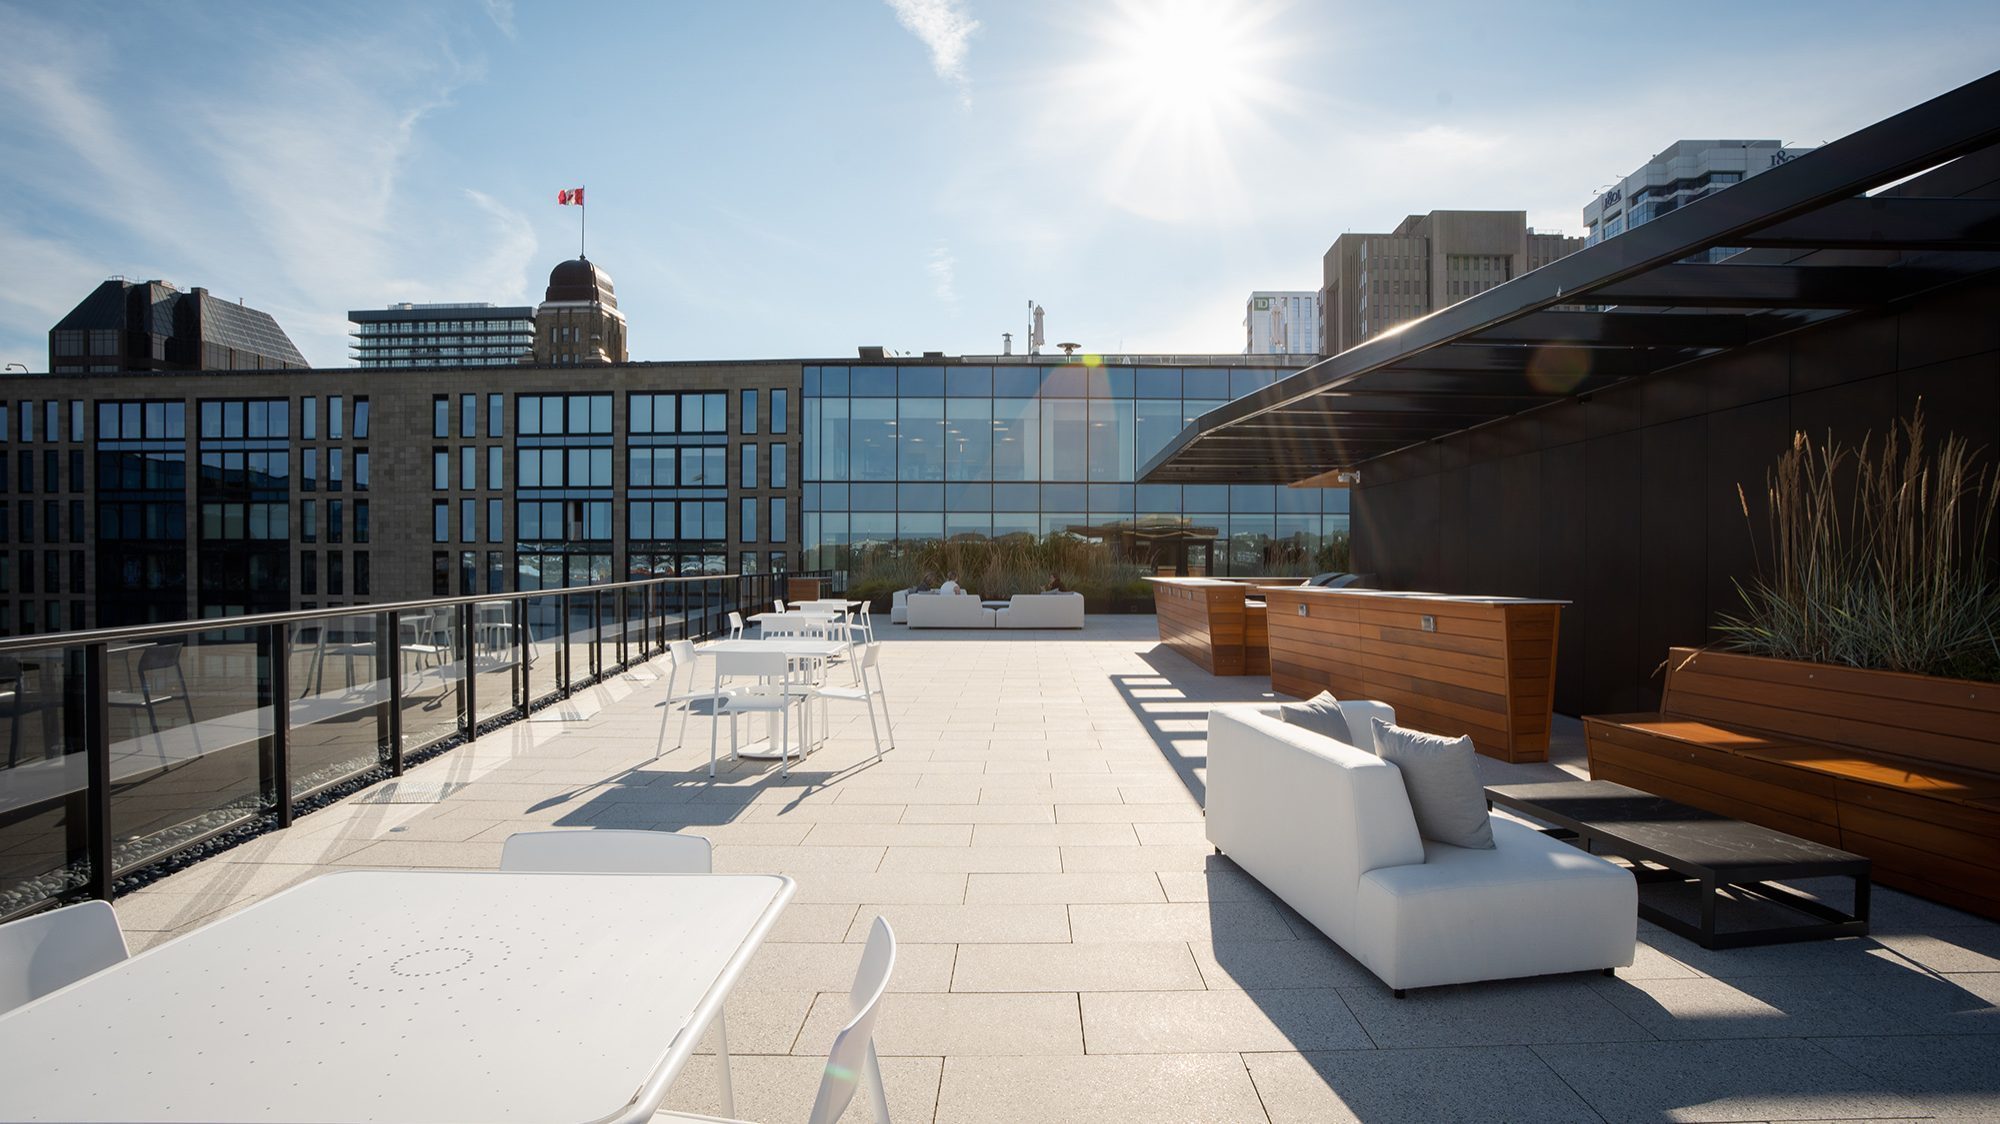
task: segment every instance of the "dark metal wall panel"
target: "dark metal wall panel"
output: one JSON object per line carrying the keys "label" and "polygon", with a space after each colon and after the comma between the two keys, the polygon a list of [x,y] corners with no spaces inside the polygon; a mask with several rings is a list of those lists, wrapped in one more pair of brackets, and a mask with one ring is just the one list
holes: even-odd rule
{"label": "dark metal wall panel", "polygon": [[1708,643],[1715,615],[1738,607],[1733,581],[1753,574],[1750,529],[1735,494],[1738,481],[1749,494],[1756,533],[1765,527],[1762,494],[1765,471],[1788,446],[1795,428],[1852,442],[1881,431],[1922,396],[1933,435],[1949,429],[2000,458],[2000,285],[1925,298],[1898,312],[1838,322],[1687,366],[1658,388],[1636,381],[1365,464],[1353,498],[1357,567],[1376,574],[1382,587],[1569,598],[1558,657],[1557,710],[1573,714],[1641,710],[1656,706],[1660,680],[1653,675],[1670,645]]}

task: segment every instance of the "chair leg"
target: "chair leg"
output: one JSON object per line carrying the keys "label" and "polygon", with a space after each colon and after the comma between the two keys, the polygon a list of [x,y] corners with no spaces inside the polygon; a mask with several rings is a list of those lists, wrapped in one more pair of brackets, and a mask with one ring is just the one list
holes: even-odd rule
{"label": "chair leg", "polygon": [[881,671],[878,665],[876,669],[876,685],[875,696],[881,700],[882,708],[882,718],[888,737],[888,745],[891,750],[895,748],[893,724],[890,718],[889,710],[886,699],[886,692],[883,686]]}
{"label": "chair leg", "polygon": [[870,1095],[873,1101],[875,1124],[890,1124],[884,1084],[875,1045],[871,1039],[868,1045],[865,1066]]}
{"label": "chair leg", "polygon": [[718,1080],[721,1109],[724,1116],[734,1118],[736,1111],[734,1102],[731,1053],[729,1049],[725,1014],[719,1011],[714,1020],[718,1066]]}
{"label": "chair leg", "polygon": [[[709,775],[712,779],[716,774],[717,741],[719,737],[720,715],[716,714],[711,727],[711,745],[709,765]],[[735,746],[735,728],[733,715],[731,722],[732,734],[732,757],[734,756]]]}
{"label": "chair leg", "polygon": [[883,755],[881,734],[876,722],[873,693],[864,694],[864,704],[867,708],[872,733],[874,740],[876,757],[880,759]]}

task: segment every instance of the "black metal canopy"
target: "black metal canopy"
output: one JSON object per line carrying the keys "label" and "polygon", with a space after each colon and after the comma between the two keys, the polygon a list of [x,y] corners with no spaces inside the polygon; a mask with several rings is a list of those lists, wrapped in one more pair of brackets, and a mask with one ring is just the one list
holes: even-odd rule
{"label": "black metal canopy", "polygon": [[[1691,204],[1327,359],[1201,416],[1139,471],[1148,483],[1293,483],[1547,404],[2000,270],[2000,72],[1996,72]],[[1717,247],[1744,250],[1719,262],[1689,261]]]}

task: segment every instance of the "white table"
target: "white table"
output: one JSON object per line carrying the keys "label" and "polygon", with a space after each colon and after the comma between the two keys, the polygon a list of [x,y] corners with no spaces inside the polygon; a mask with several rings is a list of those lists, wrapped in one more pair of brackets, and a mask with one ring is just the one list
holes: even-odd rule
{"label": "white table", "polygon": [[645,1121],[654,1114],[746,965],[795,891],[793,880],[777,875],[624,875],[356,870],[315,878],[0,1017],[0,1119],[126,1121]]}
{"label": "white table", "polygon": [[[846,642],[809,639],[790,636],[781,636],[765,639],[738,639],[717,641],[701,646],[700,654],[784,651],[794,661],[823,662],[848,650]],[[760,760],[779,760],[785,756],[782,747],[770,744],[776,740],[774,736],[761,743],[762,747],[740,747],[736,754],[741,757]],[[810,748],[810,736],[802,736],[801,742]]]}
{"label": "white table", "polygon": [[833,611],[825,611],[806,609],[795,609],[784,613],[768,612],[757,613],[746,618],[747,622],[760,623],[769,620],[785,621],[790,620],[812,621],[818,623],[829,623],[840,619],[843,614]]}

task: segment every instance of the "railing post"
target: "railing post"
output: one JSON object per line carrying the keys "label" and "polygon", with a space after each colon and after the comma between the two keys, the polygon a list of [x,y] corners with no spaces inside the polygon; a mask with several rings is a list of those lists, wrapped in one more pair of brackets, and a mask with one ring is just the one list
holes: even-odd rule
{"label": "railing post", "polygon": [[402,726],[403,696],[400,611],[392,610],[383,614],[381,639],[378,643],[378,664],[386,677],[386,706],[379,727],[382,732],[381,758],[388,767],[392,776],[401,776],[404,770]]}
{"label": "railing post", "polygon": [[558,632],[560,643],[558,650],[557,679],[558,694],[568,695],[572,678],[570,671],[570,652],[571,610],[570,595],[566,592],[558,594],[559,627]]}
{"label": "railing post", "polygon": [[618,616],[618,625],[616,634],[618,667],[621,671],[629,664],[628,647],[629,604],[627,600],[627,591],[621,588],[615,592],[615,600]]}
{"label": "railing post", "polygon": [[272,769],[277,826],[282,829],[292,825],[293,809],[289,753],[290,716],[289,712],[288,663],[286,642],[288,626],[280,623],[269,625],[264,629],[267,657],[270,670],[268,679],[270,692]]}
{"label": "railing post", "polygon": [[511,611],[514,627],[513,634],[516,647],[516,655],[518,691],[516,702],[517,717],[523,720],[527,718],[532,697],[532,685],[529,662],[530,647],[528,633],[529,625],[528,598],[516,596],[511,603]]}
{"label": "railing post", "polygon": [[593,590],[591,596],[591,614],[592,620],[590,674],[593,679],[604,674],[606,670],[603,659],[604,649],[604,599],[601,591]]}
{"label": "railing post", "polygon": [[476,640],[473,624],[476,613],[476,602],[458,605],[459,614],[456,643],[463,657],[462,696],[465,736],[468,742],[474,739],[477,733],[476,666]]}
{"label": "railing post", "polygon": [[86,646],[83,703],[86,709],[84,728],[86,747],[88,822],[87,852],[90,868],[88,888],[92,898],[107,900],[112,898],[114,856],[112,843],[108,657],[107,644],[97,643]]}

